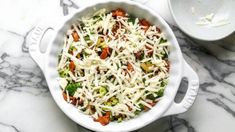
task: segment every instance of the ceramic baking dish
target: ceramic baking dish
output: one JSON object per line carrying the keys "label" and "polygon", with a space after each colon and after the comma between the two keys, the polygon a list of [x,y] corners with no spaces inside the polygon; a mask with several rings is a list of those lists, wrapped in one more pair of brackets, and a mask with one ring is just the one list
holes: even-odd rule
{"label": "ceramic baking dish", "polygon": [[[168,24],[164,21],[162,17],[155,12],[148,8],[142,5],[132,1],[124,0],[108,0],[108,1],[96,3],[90,5],[86,7],[81,8],[74,13],[67,17],[62,18],[59,22],[55,20],[53,24],[43,23],[38,24],[32,33],[29,51],[31,56],[39,66],[43,72],[45,77],[52,96],[59,107],[67,116],[80,125],[92,130],[97,131],[130,131],[138,129],[160,118],[165,116],[170,115],[181,113],[187,111],[193,103],[196,97],[198,90],[199,84],[199,80],[197,75],[192,69],[185,61],[182,56],[182,54],[176,38]],[[63,98],[61,89],[56,79],[59,77],[57,70],[58,59],[58,55],[62,48],[63,44],[63,36],[70,27],[71,25],[77,18],[94,13],[96,10],[100,9],[105,8],[109,11],[119,7],[122,8],[128,13],[140,18],[145,18],[153,24],[158,26],[162,31],[165,35],[167,39],[170,43],[170,52],[169,59],[171,67],[170,72],[169,82],[164,92],[164,95],[160,101],[150,110],[141,114],[135,118],[120,123],[112,122],[105,126],[100,125],[98,122],[94,122],[91,117],[80,112],[72,105],[67,103]],[[184,97],[180,103],[173,102],[179,87],[182,77],[186,77],[188,80],[188,88],[186,93]],[[40,47],[41,40],[45,37],[45,33],[51,29],[53,30],[53,37],[50,38],[47,49],[45,53],[41,52]]]}

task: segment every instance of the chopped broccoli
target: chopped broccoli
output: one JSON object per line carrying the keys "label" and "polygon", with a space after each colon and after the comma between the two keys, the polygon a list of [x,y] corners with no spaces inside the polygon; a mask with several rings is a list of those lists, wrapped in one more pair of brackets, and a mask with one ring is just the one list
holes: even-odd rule
{"label": "chopped broccoli", "polygon": [[101,86],[99,89],[99,93],[102,98],[107,92],[108,92],[106,87]]}
{"label": "chopped broccoli", "polygon": [[129,16],[128,22],[134,24],[135,22],[135,20],[136,18],[132,16]]}
{"label": "chopped broccoli", "polygon": [[67,90],[70,96],[73,96],[77,89],[77,88],[81,88],[81,84],[79,82],[77,83],[71,83],[66,86],[65,90]]}
{"label": "chopped broccoli", "polygon": [[164,93],[164,89],[160,89],[160,90],[156,92],[157,96],[158,97],[162,97]]}

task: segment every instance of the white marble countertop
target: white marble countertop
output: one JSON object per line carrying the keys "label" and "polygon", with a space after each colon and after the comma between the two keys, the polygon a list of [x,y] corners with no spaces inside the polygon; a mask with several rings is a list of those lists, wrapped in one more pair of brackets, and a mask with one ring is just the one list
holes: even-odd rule
{"label": "white marble countertop", "polygon": [[[77,132],[90,131],[76,124],[64,115],[62,111],[55,104],[51,96],[44,78],[41,71],[28,54],[28,40],[30,32],[41,19],[52,19],[61,17],[75,10],[76,6],[72,6],[70,1],[50,0],[1,0],[0,9],[0,132]],[[200,88],[198,96],[193,106],[185,113],[179,115],[169,116],[161,119],[137,131],[160,132],[235,132],[235,34],[234,34],[223,40],[212,42],[203,42],[195,40],[187,36],[179,30],[176,26],[172,26],[179,42],[185,59],[193,68],[198,73],[200,80]],[[165,0],[149,0],[144,3],[160,13],[169,23],[173,23]],[[80,7],[92,1],[90,0],[73,0]],[[185,82],[183,82],[181,87],[185,87]],[[68,11],[62,9],[67,7]]]}

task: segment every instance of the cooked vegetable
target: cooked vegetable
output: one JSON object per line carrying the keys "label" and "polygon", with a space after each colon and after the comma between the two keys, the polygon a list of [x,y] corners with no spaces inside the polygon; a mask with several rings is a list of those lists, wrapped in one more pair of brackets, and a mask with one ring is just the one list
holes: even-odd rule
{"label": "cooked vegetable", "polygon": [[120,8],[117,9],[113,11],[112,10],[112,15],[113,17],[122,16],[122,17],[125,16],[126,12],[125,14],[125,11]]}
{"label": "cooked vegetable", "polygon": [[146,63],[141,63],[140,65],[142,69],[146,72],[149,72],[153,70],[151,69],[154,65],[150,62],[144,62]]}
{"label": "cooked vegetable", "polygon": [[77,89],[78,88],[82,87],[81,86],[81,84],[79,83],[71,83],[67,85],[65,89],[66,90],[67,90],[70,96],[73,96]]}
{"label": "cooked vegetable", "polygon": [[166,43],[168,41],[166,39],[162,38],[161,37],[159,44]]}
{"label": "cooked vegetable", "polygon": [[100,122],[103,126],[107,125],[110,121],[110,112],[106,112],[104,116],[97,117],[99,118],[94,121]]}
{"label": "cooked vegetable", "polygon": [[74,31],[72,34],[73,38],[75,42],[78,42],[80,37],[79,37],[78,33]]}
{"label": "cooked vegetable", "polygon": [[128,62],[127,67],[128,70],[130,71],[134,71],[134,69],[131,63]]}
{"label": "cooked vegetable", "polygon": [[75,65],[73,61],[70,61],[69,67],[71,72],[73,73],[75,69]]}
{"label": "cooked vegetable", "polygon": [[102,86],[99,88],[99,93],[102,98],[107,92],[107,88]]}
{"label": "cooked vegetable", "polygon": [[134,24],[135,22],[135,20],[136,18],[132,16],[131,15],[128,19],[128,22]]}
{"label": "cooked vegetable", "polygon": [[141,19],[140,21],[140,25],[145,27],[142,28],[146,31],[148,30],[151,24],[145,19]]}
{"label": "cooked vegetable", "polygon": [[101,54],[100,57],[102,59],[106,59],[110,53],[109,50],[109,48],[107,47],[103,49]]}

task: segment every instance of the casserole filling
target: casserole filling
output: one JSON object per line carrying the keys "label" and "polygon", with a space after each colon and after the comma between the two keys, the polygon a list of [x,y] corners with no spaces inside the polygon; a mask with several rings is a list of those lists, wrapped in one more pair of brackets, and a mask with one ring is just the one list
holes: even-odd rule
{"label": "casserole filling", "polygon": [[62,52],[59,54],[58,71],[60,77],[58,81],[61,87],[64,99],[69,103],[73,104],[77,109],[93,117],[95,121],[99,121],[102,125],[106,125],[111,121],[117,121],[119,122],[133,118],[142,112],[151,109],[161,98],[168,81],[169,71],[169,67],[170,67],[168,59],[169,45],[164,35],[158,27],[150,24],[146,19],[140,19],[128,14],[122,9],[119,8],[109,12],[104,9],[99,10],[91,16],[83,17],[73,24],[64,37],[64,42]]}

